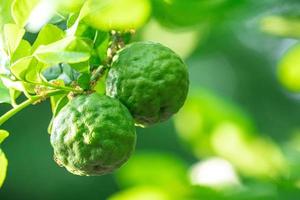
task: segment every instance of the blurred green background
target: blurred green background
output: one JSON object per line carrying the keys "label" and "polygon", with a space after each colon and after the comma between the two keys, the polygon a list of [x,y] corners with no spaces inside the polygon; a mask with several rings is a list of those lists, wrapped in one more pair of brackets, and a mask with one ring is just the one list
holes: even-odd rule
{"label": "blurred green background", "polygon": [[[151,0],[151,15],[136,33],[135,40],[151,40],[160,42],[170,47],[184,58],[189,68],[190,76],[190,94],[184,107],[172,120],[146,129],[137,129],[138,139],[136,152],[130,161],[114,174],[98,177],[81,177],[72,175],[64,169],[57,166],[53,160],[47,127],[51,118],[49,102],[30,107],[13,118],[2,127],[12,134],[2,147],[9,161],[7,178],[0,192],[0,199],[6,200],[29,199],[57,200],[70,199],[150,200],[185,199],[203,199],[207,200],[230,199],[266,199],[295,200],[300,198],[300,101],[299,97],[300,87],[300,52],[297,44],[300,37],[300,2],[296,0],[263,0],[259,1],[249,0]],[[1,104],[0,112],[3,113],[10,108]]]}

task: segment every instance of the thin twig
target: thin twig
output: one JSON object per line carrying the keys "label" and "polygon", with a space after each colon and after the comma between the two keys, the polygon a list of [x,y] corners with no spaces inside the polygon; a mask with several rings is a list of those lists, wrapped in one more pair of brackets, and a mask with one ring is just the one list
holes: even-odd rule
{"label": "thin twig", "polygon": [[0,117],[0,126],[3,124],[12,117],[19,112],[30,105],[31,105],[37,102],[45,99],[51,96],[54,96],[60,94],[66,93],[66,91],[58,90],[56,90],[40,95],[33,96],[22,103],[18,105],[12,109],[10,110]]}

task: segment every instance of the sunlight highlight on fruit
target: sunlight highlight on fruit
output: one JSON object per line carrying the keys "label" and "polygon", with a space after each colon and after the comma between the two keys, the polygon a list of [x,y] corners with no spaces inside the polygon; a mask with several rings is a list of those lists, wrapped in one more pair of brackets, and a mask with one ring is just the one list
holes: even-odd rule
{"label": "sunlight highlight on fruit", "polygon": [[279,63],[278,68],[278,76],[279,80],[284,87],[290,91],[295,92],[300,92],[300,58],[299,60],[300,54],[300,45],[298,44],[291,48],[284,54]]}

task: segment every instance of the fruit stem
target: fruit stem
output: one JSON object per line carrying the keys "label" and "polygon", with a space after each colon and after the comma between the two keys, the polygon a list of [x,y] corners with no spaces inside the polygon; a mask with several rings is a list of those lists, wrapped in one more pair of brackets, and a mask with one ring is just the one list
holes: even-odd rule
{"label": "fruit stem", "polygon": [[98,80],[104,75],[107,68],[107,67],[102,65],[98,67],[93,73],[91,79],[91,89],[95,86]]}
{"label": "fruit stem", "polygon": [[102,65],[98,67],[93,74],[91,78],[91,81],[96,81],[103,76],[104,73],[106,69],[106,67]]}
{"label": "fruit stem", "polygon": [[111,64],[112,61],[114,56],[115,56],[117,52],[125,46],[125,44],[123,40],[122,35],[120,32],[113,30],[110,33],[111,39],[111,43],[110,41],[109,48],[107,50],[107,64]]}
{"label": "fruit stem", "polygon": [[22,103],[18,105],[12,109],[10,110],[0,117],[0,126],[2,125],[8,120],[16,114],[22,110],[30,105],[34,104],[35,103],[51,96],[57,95],[60,94],[66,93],[65,91],[60,90],[56,90],[40,95],[33,96]]}

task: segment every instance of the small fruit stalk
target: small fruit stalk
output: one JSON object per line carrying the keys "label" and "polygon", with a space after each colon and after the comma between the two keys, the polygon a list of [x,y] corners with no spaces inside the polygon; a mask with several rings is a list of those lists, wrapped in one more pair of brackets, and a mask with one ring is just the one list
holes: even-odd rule
{"label": "small fruit stalk", "polygon": [[[89,176],[110,173],[123,165],[134,151],[136,142],[136,134],[135,125],[145,127],[167,120],[181,108],[187,96],[189,84],[188,70],[181,58],[168,48],[155,42],[131,42],[136,27],[130,27],[120,30],[120,23],[102,23],[100,28],[97,23],[91,23],[90,10],[95,11],[92,1],[87,1],[76,15],[68,13],[65,17],[57,16],[56,21],[50,22],[42,27],[36,34],[34,41],[27,41],[25,23],[14,13],[15,24],[4,24],[3,38],[5,42],[1,42],[0,86],[0,103],[8,103],[12,105],[12,109],[0,116],[0,126],[16,114],[27,107],[44,101],[49,98],[53,114],[49,127],[50,139],[54,152],[54,159],[60,166],[64,167],[73,174]],[[9,135],[6,131],[0,130],[0,142]],[[0,160],[0,172],[5,172],[7,164]],[[24,102],[19,103],[20,97],[27,98]],[[1,160],[7,160],[0,150]],[[0,173],[0,183],[4,179],[4,175]],[[66,23],[66,27],[60,25]]]}

